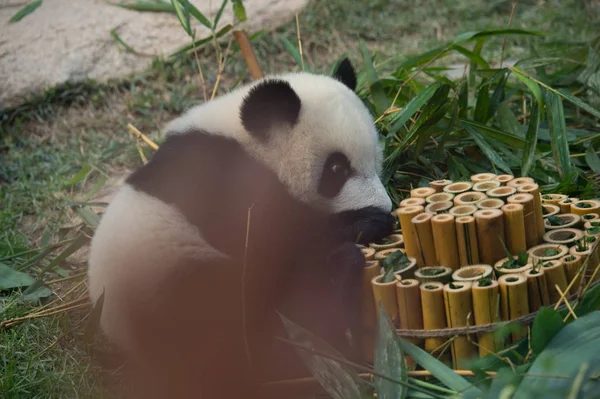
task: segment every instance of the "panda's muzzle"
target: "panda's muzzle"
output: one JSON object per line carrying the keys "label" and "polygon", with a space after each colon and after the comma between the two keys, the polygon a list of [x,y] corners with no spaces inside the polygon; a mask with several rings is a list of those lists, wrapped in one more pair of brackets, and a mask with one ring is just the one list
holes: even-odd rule
{"label": "panda's muzzle", "polygon": [[389,235],[393,232],[395,220],[391,213],[387,212],[375,207],[368,207],[355,210],[345,211],[336,215],[336,223],[340,229],[340,237],[343,242],[353,242],[364,245],[370,243],[378,241]]}

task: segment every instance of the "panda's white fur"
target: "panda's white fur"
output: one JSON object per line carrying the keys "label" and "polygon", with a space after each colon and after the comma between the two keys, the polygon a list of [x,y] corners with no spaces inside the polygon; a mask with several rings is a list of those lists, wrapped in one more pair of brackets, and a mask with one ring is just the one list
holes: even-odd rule
{"label": "panda's white fur", "polygon": [[[170,123],[165,130],[167,137],[197,129],[209,134],[233,138],[254,157],[277,175],[293,197],[331,213],[374,207],[389,213],[393,206],[380,180],[382,154],[372,117],[355,93],[344,84],[330,77],[303,73],[293,73],[269,77],[287,81],[302,102],[299,118],[289,134],[274,135],[267,146],[258,142],[245,130],[240,118],[240,108],[249,91],[262,81],[254,82],[192,109]],[[135,346],[128,333],[128,317],[120,312],[124,298],[129,295],[151,306],[153,299],[161,296],[162,282],[172,272],[171,265],[183,258],[203,260],[228,258],[226,254],[220,252],[206,242],[202,229],[190,223],[182,213],[172,206],[128,184],[124,183],[104,213],[92,240],[89,258],[89,295],[93,303],[105,292],[101,321],[101,327],[108,336],[122,348],[126,350]],[[356,172],[334,199],[326,199],[317,194],[316,183],[323,168],[324,157],[337,149],[349,157]],[[197,207],[203,207],[201,197]]]}

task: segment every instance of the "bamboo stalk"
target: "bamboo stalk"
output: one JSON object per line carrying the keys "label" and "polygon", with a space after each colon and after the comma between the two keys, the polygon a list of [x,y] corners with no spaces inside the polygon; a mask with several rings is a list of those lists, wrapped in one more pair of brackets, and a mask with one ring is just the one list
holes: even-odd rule
{"label": "bamboo stalk", "polygon": [[421,187],[417,188],[410,191],[410,194],[411,198],[422,198],[424,199],[436,193],[435,189],[431,187]]}
{"label": "bamboo stalk", "polygon": [[561,214],[562,213],[570,213],[571,204],[579,201],[579,199],[575,198],[568,198],[561,200],[557,205],[559,206]]}
{"label": "bamboo stalk", "polygon": [[560,259],[556,259],[543,262],[542,264],[547,283],[548,292],[551,304],[555,303],[560,299],[561,295],[556,288],[557,285],[563,293],[568,285],[564,265]]}
{"label": "bamboo stalk", "polygon": [[[527,283],[527,278],[521,274],[507,274],[499,277],[498,281],[500,288],[500,295],[501,311],[503,320],[508,321],[516,319],[529,313],[529,303]],[[526,328],[521,328],[520,331],[516,331],[512,333],[512,340],[515,342],[526,336]]]}
{"label": "bamboo stalk", "polygon": [[477,208],[480,209],[501,209],[504,204],[505,204],[503,200],[498,198],[488,198],[480,201],[476,203]]}
{"label": "bamboo stalk", "polygon": [[377,314],[379,314],[381,307],[386,311],[389,317],[396,326],[398,319],[398,313],[396,293],[395,284],[399,281],[395,278],[390,282],[381,282],[382,273],[371,280],[374,300]]}
{"label": "bamboo stalk", "polygon": [[491,279],[493,276],[493,270],[492,266],[483,264],[476,265],[465,266],[453,272],[452,277],[454,281],[463,282],[473,282],[484,279]]}
{"label": "bamboo stalk", "polygon": [[[484,325],[494,323],[500,321],[500,306],[499,285],[497,281],[493,280],[480,280],[473,283],[472,288],[472,292],[474,319],[476,325]],[[478,334],[478,344],[480,357],[484,357],[492,352],[495,353],[501,349],[501,345],[494,337],[494,332],[483,332]]]}
{"label": "bamboo stalk", "polygon": [[253,78],[255,81],[263,77],[261,69],[245,31],[241,30],[235,30],[232,32],[238,44]]}
{"label": "bamboo stalk", "polygon": [[444,187],[443,190],[444,192],[451,193],[455,195],[468,191],[472,188],[473,184],[474,183],[463,181],[465,182],[455,182]]}
{"label": "bamboo stalk", "polygon": [[519,186],[518,189],[519,193],[528,193],[534,196],[534,204],[535,220],[537,227],[538,232],[537,233],[537,243],[540,243],[542,241],[545,231],[543,217],[542,204],[541,197],[538,184],[533,183]]}
{"label": "bamboo stalk", "polygon": [[524,274],[527,278],[527,282],[529,305],[529,312],[535,312],[543,306],[550,306],[550,298],[548,292],[546,277],[543,268],[539,267],[537,268],[527,270]]}
{"label": "bamboo stalk", "polygon": [[505,230],[503,214],[501,210],[494,209],[478,210],[474,215],[477,229],[477,238],[479,249],[480,259],[482,263],[492,265],[497,261],[503,257],[504,253],[501,240],[505,238]]}
{"label": "bamboo stalk", "polygon": [[437,264],[447,266],[454,270],[458,269],[460,265],[456,232],[455,220],[454,216],[447,214],[440,214],[431,218],[431,223],[437,258]]}
{"label": "bamboo stalk", "polygon": [[519,178],[514,178],[506,183],[507,186],[516,188],[522,185],[527,184],[534,184],[535,182],[533,178],[527,177],[517,177]]}
{"label": "bamboo stalk", "polygon": [[570,284],[575,280],[572,286],[571,292],[566,295],[574,294],[576,290],[581,284],[582,277],[584,274],[583,270],[580,274],[579,272],[583,265],[583,257],[579,255],[574,254],[570,254],[565,256],[560,259],[563,263],[565,268],[565,273],[567,278],[567,282]]}
{"label": "bamboo stalk", "polygon": [[409,198],[402,200],[399,205],[400,208],[406,207],[419,206],[423,206],[423,208],[426,204],[426,203],[425,199],[421,198]]}
{"label": "bamboo stalk", "polygon": [[424,266],[424,260],[421,253],[418,240],[414,226],[411,221],[413,217],[423,212],[424,210],[423,206],[410,206],[408,207],[400,208],[396,211],[399,218],[404,241],[405,252],[407,256],[416,258],[418,266]]}
{"label": "bamboo stalk", "polygon": [[453,183],[453,181],[452,180],[444,179],[440,179],[442,180],[437,180],[429,182],[430,187],[434,188],[437,192],[443,192],[444,187],[448,185]]}
{"label": "bamboo stalk", "polygon": [[[471,287],[473,285],[469,282],[455,282],[444,285],[443,289],[446,318],[448,327],[453,328],[463,327],[473,325],[473,307]],[[463,369],[467,367],[467,362],[477,355],[477,349],[467,336],[456,336],[453,341],[451,346],[453,363],[453,368],[458,369]]]}
{"label": "bamboo stalk", "polygon": [[519,203],[511,203],[503,206],[501,209],[503,211],[505,226],[505,239],[507,247],[512,255],[518,255],[519,252],[524,252],[527,250],[526,241],[526,232],[524,214],[524,206]]}
{"label": "bamboo stalk", "polygon": [[482,192],[471,191],[467,191],[459,194],[454,197],[453,201],[455,206],[466,205],[474,205],[480,201],[488,198],[486,194]]}
{"label": "bamboo stalk", "polygon": [[[420,284],[416,279],[404,279],[396,283],[396,294],[398,305],[399,320],[401,329],[423,329],[423,313],[421,301]],[[423,339],[413,338],[408,338],[408,340],[414,344],[422,347],[423,343]]]}
{"label": "bamboo stalk", "polygon": [[507,198],[507,202],[510,204],[519,204],[523,206],[523,214],[525,229],[526,248],[529,248],[538,244],[538,234],[535,210],[535,204],[534,195],[527,193],[519,193]]}
{"label": "bamboo stalk", "polygon": [[466,266],[480,263],[480,259],[475,218],[472,216],[462,216],[456,218],[455,222],[456,224],[457,247],[458,249],[460,266]]}
{"label": "bamboo stalk", "polygon": [[439,282],[445,284],[451,281],[452,274],[453,270],[446,266],[427,266],[417,269],[415,272],[415,278],[422,284],[433,282]]}
{"label": "bamboo stalk", "polygon": [[509,174],[505,174],[501,175],[498,175],[495,180],[499,181],[501,184],[502,185],[506,185],[508,182],[513,180],[514,178],[514,176]]}
{"label": "bamboo stalk", "polygon": [[422,266],[434,266],[438,265],[437,261],[437,257],[432,228],[431,220],[434,215],[427,213],[421,213],[411,219],[411,223],[415,226],[415,230],[424,263]]}
{"label": "bamboo stalk", "polygon": [[361,315],[363,330],[361,338],[362,344],[362,356],[365,362],[373,363],[374,358],[374,353],[376,333],[372,326],[377,325],[377,317],[375,301],[371,282],[376,276],[380,275],[381,271],[380,263],[377,261],[368,261],[365,268],[363,269],[362,292],[362,298]]}
{"label": "bamboo stalk", "polygon": [[473,184],[472,190],[478,192],[486,192],[490,190],[501,186],[501,185],[500,181],[496,180],[490,180],[486,181],[481,181]]}
{"label": "bamboo stalk", "polygon": [[492,180],[497,178],[497,175],[492,173],[479,173],[471,176],[471,181],[474,183],[487,181]]}
{"label": "bamboo stalk", "polygon": [[442,202],[448,202],[453,200],[455,194],[440,192],[431,195],[426,198],[425,199],[426,203],[431,204],[429,203]]}
{"label": "bamboo stalk", "polygon": [[[447,328],[443,290],[444,284],[437,282],[427,282],[420,285],[420,291],[423,314],[423,329],[427,330],[442,329]],[[445,344],[445,337],[432,337],[424,339],[424,348],[427,352],[431,353],[437,350]]]}
{"label": "bamboo stalk", "polygon": [[478,207],[474,205],[462,205],[460,206],[456,206],[451,209],[450,209],[448,213],[456,217],[469,216],[474,214],[478,209]]}

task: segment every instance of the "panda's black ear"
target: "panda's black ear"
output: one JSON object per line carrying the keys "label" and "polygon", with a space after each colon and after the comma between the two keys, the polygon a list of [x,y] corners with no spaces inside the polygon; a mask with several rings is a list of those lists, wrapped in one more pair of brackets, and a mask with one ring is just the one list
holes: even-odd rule
{"label": "panda's black ear", "polygon": [[355,91],[357,84],[357,78],[355,70],[350,60],[346,57],[338,64],[334,72],[333,77],[337,79],[353,91]]}
{"label": "panda's black ear", "polygon": [[268,140],[271,128],[277,125],[285,125],[294,126],[297,122],[299,115],[302,101],[287,81],[276,79],[266,79],[251,89],[244,99],[240,111],[241,120],[244,127],[248,132],[262,141]]}

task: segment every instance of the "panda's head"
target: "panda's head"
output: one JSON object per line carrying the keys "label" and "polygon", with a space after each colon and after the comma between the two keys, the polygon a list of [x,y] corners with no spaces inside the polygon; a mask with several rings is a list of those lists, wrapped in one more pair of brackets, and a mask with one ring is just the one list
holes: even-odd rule
{"label": "panda's head", "polygon": [[239,112],[241,123],[246,133],[244,141],[248,148],[272,169],[295,197],[332,213],[339,213],[367,208],[376,208],[384,212],[391,212],[392,203],[380,179],[382,159],[382,152],[373,120],[369,112],[355,92],[356,76],[351,63],[346,58],[336,69],[334,77],[304,73],[282,75],[264,79],[252,85],[243,97]]}

